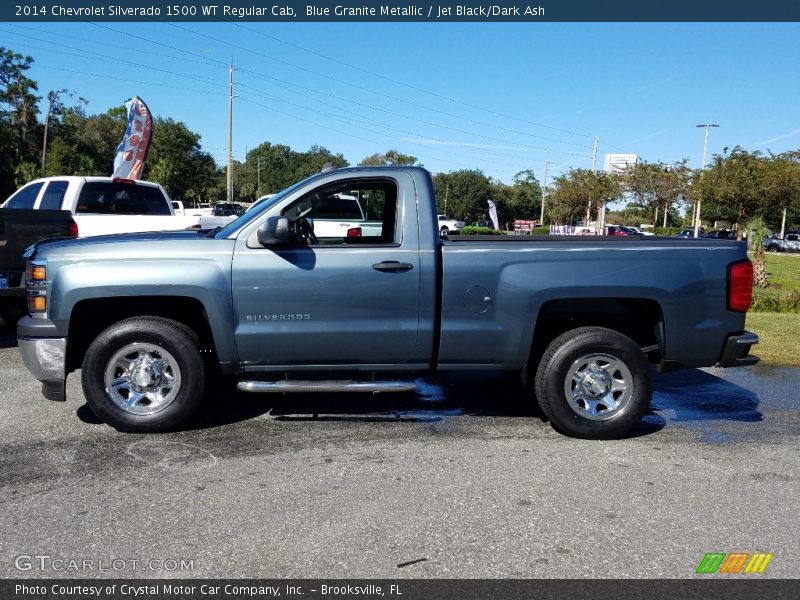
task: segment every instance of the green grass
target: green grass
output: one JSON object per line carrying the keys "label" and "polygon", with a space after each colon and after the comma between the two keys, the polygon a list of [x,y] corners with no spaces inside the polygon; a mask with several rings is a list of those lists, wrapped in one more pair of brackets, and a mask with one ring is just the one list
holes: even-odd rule
{"label": "green grass", "polygon": [[774,286],[781,289],[800,291],[800,254],[788,254],[766,253],[766,263],[770,286]]}
{"label": "green grass", "polygon": [[747,316],[746,325],[747,329],[759,335],[761,341],[753,349],[753,354],[760,356],[763,361],[775,364],[780,364],[800,366],[800,345],[797,332],[800,331],[800,314],[780,313],[756,313],[750,312]]}
{"label": "green grass", "polygon": [[[754,288],[754,310],[761,312],[797,312],[797,308],[789,308],[797,305],[797,297],[800,293],[800,254],[788,254],[766,253],[766,264],[769,284],[767,288]],[[794,294],[794,302],[788,301]]]}
{"label": "green grass", "polygon": [[[747,316],[746,327],[760,336],[760,343],[753,348],[753,353],[761,357],[763,361],[775,364],[782,364],[800,366],[800,343],[797,332],[800,331],[800,314],[788,312],[751,312]],[[770,285],[766,288],[754,288],[755,303],[767,307],[771,304],[764,301],[772,298],[785,300],[793,294],[800,294],[800,255],[766,253],[766,264]],[[783,304],[785,309],[785,302],[773,304]]]}

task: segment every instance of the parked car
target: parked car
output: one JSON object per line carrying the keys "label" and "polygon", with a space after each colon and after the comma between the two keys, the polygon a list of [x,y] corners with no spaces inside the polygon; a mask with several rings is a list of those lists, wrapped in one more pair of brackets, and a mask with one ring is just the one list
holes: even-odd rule
{"label": "parked car", "polygon": [[636,235],[653,236],[656,234],[652,231],[644,230],[638,227],[632,226],[625,226],[631,233]]}
{"label": "parked car", "polygon": [[780,252],[800,252],[800,234],[796,233],[787,233],[782,241],[780,238],[768,238],[764,240],[764,246],[766,250]]}
{"label": "parked car", "polygon": [[54,210],[50,211],[42,211],[8,208],[0,210],[0,315],[7,325],[14,325],[18,319],[27,312],[25,277],[26,262],[22,255],[26,248],[38,241],[53,237],[76,237],[78,228],[69,211]]}
{"label": "parked car", "polygon": [[[694,228],[687,228],[682,230],[677,234],[673,237],[685,239],[690,238],[694,238]],[[705,229],[700,226],[698,234],[699,237],[705,237]]]}
{"label": "parked car", "polygon": [[[196,411],[210,377],[232,376],[242,392],[398,392],[414,390],[419,373],[473,370],[517,371],[529,386],[530,402],[537,401],[556,429],[572,436],[603,439],[621,436],[637,427],[651,404],[653,364],[664,370],[686,367],[750,365],[759,360],[748,353],[759,338],[743,328],[752,297],[753,272],[744,242],[658,238],[644,244],[630,238],[539,236],[458,237],[441,241],[432,177],[422,167],[351,167],[317,174],[283,191],[268,205],[244,215],[219,231],[142,233],[108,237],[38,242],[27,251],[28,269],[38,275],[28,280],[29,314],[18,323],[18,347],[24,362],[50,399],[65,400],[67,374],[79,368],[87,404],[101,420],[123,431],[150,432],[174,428]],[[369,217],[379,217],[377,235],[352,237],[344,230],[325,237],[317,209],[336,206],[325,199],[360,197]]]}
{"label": "parked car", "polygon": [[465,225],[464,221],[460,221],[451,219],[445,214],[437,214],[439,230],[441,235],[458,234]]}
{"label": "parked car", "polygon": [[212,206],[211,215],[219,217],[237,217],[242,215],[245,211],[244,207],[236,203],[218,203]]}
{"label": "parked car", "polygon": [[737,235],[735,230],[725,230],[721,230],[710,232],[704,235],[703,237],[713,239],[736,239]]}
{"label": "parked car", "polygon": [[186,229],[199,223],[198,217],[176,215],[167,193],[159,184],[142,181],[125,180],[108,177],[89,177],[65,176],[38,179],[26,184],[1,205],[5,208],[19,208],[39,210],[66,210],[71,213],[81,237],[131,232]]}
{"label": "parked car", "polygon": [[634,235],[627,227],[616,225],[610,225],[605,227],[605,235],[614,236],[625,236]]}

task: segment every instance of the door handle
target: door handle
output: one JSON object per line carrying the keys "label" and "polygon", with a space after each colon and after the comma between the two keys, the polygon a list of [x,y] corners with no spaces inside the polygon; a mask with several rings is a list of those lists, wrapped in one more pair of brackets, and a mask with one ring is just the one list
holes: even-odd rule
{"label": "door handle", "polygon": [[372,268],[378,271],[385,272],[404,272],[413,269],[413,265],[410,263],[402,263],[398,261],[383,261],[372,265]]}

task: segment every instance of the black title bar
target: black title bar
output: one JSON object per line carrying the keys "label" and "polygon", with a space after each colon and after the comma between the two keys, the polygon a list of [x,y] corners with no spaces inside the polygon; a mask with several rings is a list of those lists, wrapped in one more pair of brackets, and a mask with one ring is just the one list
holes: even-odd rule
{"label": "black title bar", "polygon": [[86,21],[143,22],[173,21],[200,22],[503,22],[759,22],[800,21],[800,0],[665,0],[534,0],[530,2],[474,2],[468,1],[410,2],[363,0],[359,2],[312,1],[260,2],[256,0],[235,0],[226,2],[183,0],[59,0],[1,2],[0,20],[11,22],[63,22]]}
{"label": "black title bar", "polygon": [[271,600],[278,598],[289,600],[355,599],[362,600],[494,600],[595,600],[599,598],[612,598],[616,600],[672,600],[679,598],[686,600],[772,600],[796,598],[797,581],[707,576],[701,579],[683,580],[380,580],[321,580],[273,579],[269,580],[179,579],[166,580],[64,579],[58,580],[12,579],[0,580],[0,597],[4,600],[133,600]]}

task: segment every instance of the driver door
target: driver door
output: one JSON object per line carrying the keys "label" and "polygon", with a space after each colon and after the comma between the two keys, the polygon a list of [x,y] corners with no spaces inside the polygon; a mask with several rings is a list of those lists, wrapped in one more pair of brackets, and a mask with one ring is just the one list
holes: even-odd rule
{"label": "driver door", "polygon": [[[302,196],[281,210],[281,214],[295,221],[298,231],[300,218],[313,228],[314,234],[306,242],[285,247],[266,249],[249,239],[246,245],[237,243],[232,275],[237,345],[241,360],[249,367],[368,365],[379,365],[426,362],[417,346],[419,322],[420,270],[418,242],[403,244],[397,182],[389,177],[341,181]],[[417,219],[414,213],[406,218]]]}

